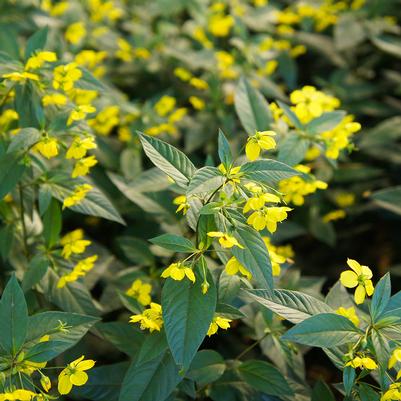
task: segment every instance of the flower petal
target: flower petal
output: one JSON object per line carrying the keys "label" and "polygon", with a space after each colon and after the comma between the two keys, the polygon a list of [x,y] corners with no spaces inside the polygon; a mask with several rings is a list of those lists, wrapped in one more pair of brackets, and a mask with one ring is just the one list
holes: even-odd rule
{"label": "flower petal", "polygon": [[357,286],[358,284],[358,277],[356,273],[350,270],[349,270],[342,272],[340,276],[340,281],[342,285],[348,288],[353,288]]}
{"label": "flower petal", "polygon": [[362,285],[358,285],[358,286],[355,291],[354,298],[356,304],[361,304],[364,302],[366,293],[365,287]]}
{"label": "flower petal", "polygon": [[347,262],[348,266],[358,275],[362,274],[362,270],[361,266],[356,260],[350,259],[348,257]]}
{"label": "flower petal", "polygon": [[70,380],[73,385],[80,386],[84,385],[87,381],[88,379],[88,375],[83,371],[76,371],[70,376]]}

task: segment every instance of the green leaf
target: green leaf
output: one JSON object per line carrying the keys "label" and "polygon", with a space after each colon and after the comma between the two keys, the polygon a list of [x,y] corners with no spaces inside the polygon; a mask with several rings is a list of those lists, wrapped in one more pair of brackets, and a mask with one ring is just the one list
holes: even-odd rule
{"label": "green leaf", "polygon": [[19,352],[25,341],[27,333],[28,321],[28,311],[26,301],[23,292],[14,274],[9,280],[5,288],[0,301],[0,320],[1,324],[0,337],[0,349],[3,349],[7,353],[14,356]]}
{"label": "green leaf", "polygon": [[356,374],[356,370],[351,366],[346,366],[343,371],[343,383],[346,395],[350,395],[355,382]]}
{"label": "green leaf", "polygon": [[46,273],[50,265],[49,261],[45,255],[38,254],[33,257],[29,263],[28,268],[24,275],[22,283],[22,287],[25,292],[29,290],[39,283]]}
{"label": "green leaf", "polygon": [[252,87],[248,80],[242,77],[240,80],[235,92],[235,103],[234,103],[236,112],[241,122],[247,133],[253,135],[257,131],[264,131],[269,129],[272,122],[272,118],[268,103],[260,92]]}
{"label": "green leaf", "polygon": [[335,398],[333,394],[328,385],[324,382],[320,380],[315,384],[312,393],[311,401],[335,401]]}
{"label": "green leaf", "polygon": [[300,174],[298,171],[283,163],[275,160],[267,159],[246,163],[241,166],[241,171],[244,175],[243,177],[250,180],[257,181],[265,183],[269,185],[274,185],[279,181]]}
{"label": "green leaf", "polygon": [[217,352],[213,350],[201,350],[196,354],[186,375],[189,378],[197,382],[198,387],[202,387],[213,382],[217,380],[221,377],[224,372],[226,368],[225,362],[222,356]]}
{"label": "green leaf", "polygon": [[20,129],[16,135],[12,136],[12,140],[7,150],[7,153],[10,153],[22,150],[26,150],[29,148],[39,140],[41,135],[39,131],[36,128],[29,127]]}
{"label": "green leaf", "polygon": [[50,340],[51,341],[41,342],[35,345],[31,348],[26,351],[25,358],[31,362],[40,363],[46,362],[54,358],[59,355],[67,349],[73,346],[60,341]]}
{"label": "green leaf", "polygon": [[247,289],[242,291],[254,300],[291,322],[297,324],[314,315],[333,312],[331,308],[323,302],[310,295],[296,291],[281,289],[274,290],[273,294],[268,291],[256,289]]}
{"label": "green leaf", "polygon": [[117,237],[116,242],[117,246],[121,249],[125,256],[130,262],[146,266],[155,264],[155,257],[152,253],[149,248],[149,244],[145,241],[141,239],[136,237],[126,236]]}
{"label": "green leaf", "polygon": [[332,313],[322,313],[313,316],[301,322],[285,333],[282,337],[283,340],[292,341],[302,344],[307,345],[325,348],[330,348],[350,342],[355,342],[360,336],[361,331],[348,319],[340,315]]}
{"label": "green leaf", "polygon": [[26,167],[21,160],[21,154],[13,152],[6,154],[0,156],[0,200],[12,190],[14,189],[17,184],[20,180],[25,171]]}
{"label": "green leaf", "polygon": [[27,60],[36,51],[45,49],[48,35],[48,28],[47,26],[37,31],[28,39],[25,50],[25,60]]}
{"label": "green leaf", "polygon": [[199,347],[204,339],[211,323],[215,312],[217,299],[217,293],[216,288],[211,277],[208,279],[210,286],[207,293],[203,294],[201,289],[202,277],[196,273],[196,281],[194,285],[186,278],[182,281],[178,281],[171,279],[167,279],[162,291],[162,301],[163,319],[168,343],[174,359],[177,364],[185,369],[188,368]]}
{"label": "green leaf", "polygon": [[23,85],[16,85],[15,90],[15,108],[19,116],[19,125],[21,128],[32,127],[39,128],[43,128],[44,122],[44,116],[43,109],[41,105],[41,101],[36,90],[35,90],[32,85],[29,81]]}
{"label": "green leaf", "polygon": [[216,167],[206,166],[196,171],[191,180],[189,184],[187,192],[187,196],[195,194],[200,194],[205,193],[212,192],[221,186],[224,182],[225,178],[222,174]]}
{"label": "green leaf", "polygon": [[310,144],[310,141],[302,138],[297,135],[288,135],[281,141],[279,145],[278,160],[291,166],[293,166],[297,164],[303,160],[308,149]]}
{"label": "green leaf", "polygon": [[379,318],[385,309],[389,302],[391,294],[391,288],[390,273],[386,273],[380,280],[375,289],[370,306],[370,310],[372,321],[373,323],[377,322]]}
{"label": "green leaf", "polygon": [[310,121],[305,127],[306,131],[311,134],[318,134],[323,132],[332,130],[342,122],[346,114],[344,111],[334,111],[332,112],[327,112],[316,118]]}
{"label": "green leaf", "polygon": [[242,379],[252,388],[269,395],[281,396],[292,395],[294,394],[287,381],[278,369],[269,363],[258,360],[250,360],[243,363],[239,366],[239,373]]}
{"label": "green leaf", "polygon": [[380,395],[372,388],[369,385],[364,383],[360,383],[358,389],[359,395],[361,399],[361,401],[379,401]]}
{"label": "green leaf", "polygon": [[375,192],[370,196],[377,205],[398,214],[401,214],[401,186],[395,186],[397,187],[388,188]]}
{"label": "green leaf", "polygon": [[227,168],[232,165],[233,161],[233,159],[231,151],[230,146],[222,130],[220,129],[219,128],[218,139],[218,152],[221,163]]}
{"label": "green leaf", "polygon": [[119,398],[119,401],[165,401],[174,389],[179,383],[183,377],[178,374],[178,369],[174,362],[173,358],[169,352],[163,352],[155,358],[145,362],[132,363],[127,372],[124,378]]}
{"label": "green leaf", "polygon": [[258,286],[269,290],[273,290],[273,284],[272,269],[268,252],[266,246],[259,233],[251,227],[241,224],[236,227],[235,236],[244,248],[234,247],[231,249],[232,253],[238,260],[245,267],[252,273],[253,279]]}
{"label": "green leaf", "polygon": [[159,169],[172,178],[176,182],[178,186],[185,188],[196,170],[193,164],[184,153],[167,143],[158,139],[139,133],[138,134],[145,152],[149,158]]}
{"label": "green leaf", "polygon": [[196,249],[193,244],[189,239],[173,234],[164,234],[157,237],[148,240],[154,244],[173,251],[178,252],[186,252],[191,253],[195,251]]}
{"label": "green leaf", "polygon": [[381,36],[372,37],[371,39],[374,45],[378,47],[381,50],[394,56],[398,58],[401,58],[401,40],[397,37],[392,36],[388,35],[379,35]]}
{"label": "green leaf", "polygon": [[280,101],[277,101],[277,102],[279,106],[283,111],[284,113],[291,122],[297,129],[302,130],[305,128],[298,118],[295,113],[291,110],[289,106],[284,103]]}
{"label": "green leaf", "polygon": [[61,230],[62,224],[62,218],[60,205],[58,201],[53,198],[50,203],[50,204],[43,217],[43,237],[44,235],[46,245],[50,248],[58,242]]}

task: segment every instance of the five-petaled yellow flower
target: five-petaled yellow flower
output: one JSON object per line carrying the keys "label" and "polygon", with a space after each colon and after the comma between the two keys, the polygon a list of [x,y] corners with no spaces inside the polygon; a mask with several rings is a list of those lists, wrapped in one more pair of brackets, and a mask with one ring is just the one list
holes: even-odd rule
{"label": "five-petaled yellow flower", "polygon": [[248,138],[245,150],[247,156],[249,160],[254,161],[259,157],[261,150],[270,150],[276,148],[276,143],[273,137],[277,134],[273,131],[257,131],[256,134]]}
{"label": "five-petaled yellow flower", "polygon": [[66,368],[62,370],[59,376],[58,381],[58,389],[59,393],[63,395],[69,393],[74,385],[77,386],[81,386],[85,384],[88,379],[88,374],[84,371],[91,369],[95,364],[95,360],[84,360],[84,356],[81,357],[68,364]]}
{"label": "five-petaled yellow flower", "polygon": [[80,254],[85,252],[86,247],[90,245],[91,241],[83,239],[84,237],[84,233],[82,229],[77,229],[71,232],[70,232],[61,238],[60,243],[63,246],[62,255],[65,259],[69,259],[72,254]]}
{"label": "five-petaled yellow flower", "polygon": [[185,215],[190,207],[190,206],[185,195],[181,195],[174,198],[173,203],[173,204],[178,205],[177,210],[176,208],[176,213],[178,213],[181,211],[182,211],[184,215]]}
{"label": "five-petaled yellow flower", "polygon": [[38,151],[41,154],[48,159],[52,158],[58,155],[58,142],[56,138],[50,137],[45,137],[39,142],[34,146],[34,150]]}
{"label": "five-petaled yellow flower", "polygon": [[244,247],[238,242],[236,238],[232,236],[227,233],[219,232],[209,232],[206,234],[210,237],[212,237],[219,238],[219,242],[222,247],[225,248],[231,248],[234,246],[236,246],[242,249],[244,249]]}
{"label": "five-petaled yellow flower", "polygon": [[347,363],[346,366],[351,366],[356,369],[357,368],[365,369],[369,370],[373,370],[377,369],[378,365],[376,363],[372,358],[368,357],[361,357],[357,356],[352,360]]}
{"label": "five-petaled yellow flower", "polygon": [[132,284],[131,286],[126,292],[127,295],[132,297],[136,299],[139,303],[145,306],[150,304],[151,302],[151,295],[150,295],[152,288],[151,284],[147,283],[145,283],[140,279],[136,279]]}
{"label": "five-petaled yellow flower", "polygon": [[73,158],[75,159],[79,159],[84,158],[88,150],[97,148],[94,137],[90,136],[89,136],[84,138],[76,137],[75,137],[68,150],[67,149],[66,158],[69,159]]}
{"label": "five-petaled yellow flower", "polygon": [[238,273],[239,272],[249,280],[251,280],[252,276],[252,274],[236,259],[233,255],[228,261],[225,267],[225,269],[226,273],[230,275],[234,275]]}
{"label": "five-petaled yellow flower", "polygon": [[352,259],[348,259],[347,262],[348,266],[353,270],[348,270],[341,273],[340,281],[344,286],[348,288],[352,288],[357,287],[355,291],[354,297],[356,304],[361,304],[364,302],[366,294],[369,296],[373,295],[374,289],[371,279],[372,277],[372,272],[369,267],[361,265],[356,261]]}
{"label": "five-petaled yellow flower", "polygon": [[226,330],[230,327],[230,323],[232,320],[227,318],[223,318],[223,317],[216,315],[213,319],[213,320],[209,327],[207,334],[209,337],[217,333],[218,329],[220,328]]}
{"label": "five-petaled yellow flower", "polygon": [[183,280],[185,276],[191,281],[195,284],[195,276],[193,270],[182,263],[180,262],[176,262],[178,263],[173,263],[171,264],[162,272],[161,277],[166,278],[170,277],[175,280],[179,281]]}
{"label": "five-petaled yellow flower", "polygon": [[150,332],[156,331],[160,331],[163,325],[162,312],[162,308],[160,304],[154,303],[152,302],[149,308],[144,310],[142,314],[138,314],[131,316],[130,321],[131,323],[135,323],[139,322],[141,330],[149,329]]}
{"label": "five-petaled yellow flower", "polygon": [[347,308],[341,307],[336,310],[336,313],[347,318],[348,319],[356,326],[358,326],[360,322],[360,321],[357,315],[354,307]]}

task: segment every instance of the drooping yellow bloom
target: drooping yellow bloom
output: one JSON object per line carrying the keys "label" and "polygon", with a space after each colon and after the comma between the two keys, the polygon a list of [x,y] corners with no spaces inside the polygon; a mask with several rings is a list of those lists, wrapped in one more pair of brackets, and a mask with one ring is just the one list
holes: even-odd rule
{"label": "drooping yellow bloom", "polygon": [[69,259],[72,254],[80,254],[85,252],[87,246],[91,245],[91,241],[82,239],[84,238],[84,233],[82,229],[77,229],[71,232],[70,232],[61,238],[60,243],[63,246],[62,255],[65,259]]}
{"label": "drooping yellow bloom", "polygon": [[380,399],[380,401],[392,401],[401,400],[401,383],[397,382],[398,383],[394,383],[390,384],[389,388],[383,395]]}
{"label": "drooping yellow bloom", "polygon": [[[397,362],[401,362],[401,348],[396,348],[392,353],[388,363],[388,368],[390,369],[394,367]],[[399,378],[400,372],[399,372],[397,376],[397,380]]]}
{"label": "drooping yellow bloom", "polygon": [[356,326],[358,326],[360,322],[360,321],[357,315],[354,307],[347,308],[341,307],[336,310],[336,313],[347,318],[348,319]]}
{"label": "drooping yellow bloom", "polygon": [[179,108],[172,112],[168,117],[168,122],[172,124],[176,123],[180,121],[184,118],[187,113],[187,108],[182,108]]}
{"label": "drooping yellow bloom", "polygon": [[323,216],[323,221],[327,223],[328,222],[337,220],[342,219],[346,217],[346,212],[343,210],[338,209],[340,210],[335,210],[328,213]]}
{"label": "drooping yellow bloom", "polygon": [[69,394],[74,384],[76,386],[81,386],[85,384],[88,380],[88,376],[86,371],[92,368],[95,364],[95,360],[84,360],[84,356],[81,357],[68,364],[66,368],[62,370],[58,378],[58,390],[61,395]]}
{"label": "drooping yellow bloom", "polygon": [[174,69],[174,75],[178,77],[180,79],[185,82],[190,80],[192,76],[191,72],[186,69],[181,67],[178,67]]}
{"label": "drooping yellow bloom", "polygon": [[[268,251],[270,257],[270,261],[272,266],[272,276],[279,276],[281,272],[281,265],[287,261],[287,253],[288,249],[287,246],[276,246],[272,244],[269,237],[262,237]],[[292,250],[290,247],[290,256]]]}
{"label": "drooping yellow bloom", "polygon": [[76,45],[81,42],[81,41],[85,36],[87,31],[83,22],[77,22],[68,26],[68,27],[65,33],[65,37],[66,41],[74,45]]}
{"label": "drooping yellow bloom", "polygon": [[277,229],[277,223],[284,221],[288,216],[287,212],[292,210],[291,208],[282,206],[282,207],[275,206],[273,207],[264,207],[260,210],[254,212],[247,218],[247,223],[252,226],[255,230],[260,231],[267,228],[270,233],[274,233]]}
{"label": "drooping yellow bloom", "polygon": [[67,92],[69,98],[77,105],[86,105],[91,104],[92,101],[97,98],[99,94],[98,91],[94,90],[89,90],[78,88],[73,88]]}
{"label": "drooping yellow bloom", "polygon": [[97,148],[94,137],[90,136],[83,138],[76,136],[78,137],[75,137],[68,150],[67,149],[66,158],[69,159],[73,158],[75,159],[79,159],[83,158],[86,154],[88,150]]}
{"label": "drooping yellow bloom", "polygon": [[232,236],[227,233],[219,232],[209,232],[206,234],[210,237],[216,238],[220,239],[218,240],[220,244],[223,248],[231,248],[234,246],[236,246],[242,249],[244,249],[244,247],[238,242],[236,238]]}
{"label": "drooping yellow bloom", "polygon": [[366,294],[369,296],[373,295],[374,289],[371,279],[372,277],[372,272],[369,267],[361,265],[356,261],[352,259],[348,259],[347,262],[348,266],[353,270],[348,270],[341,273],[340,281],[345,287],[349,288],[353,288],[357,287],[355,292],[354,297],[356,304],[361,304],[364,302]]}
{"label": "drooping yellow bloom", "polygon": [[42,374],[40,381],[41,384],[43,389],[48,393],[51,388],[51,381],[49,377]]}
{"label": "drooping yellow bloom", "polygon": [[339,207],[344,208],[351,206],[355,203],[355,199],[356,197],[354,193],[348,192],[342,192],[335,195],[334,199],[336,203]]}
{"label": "drooping yellow bloom", "polygon": [[74,83],[82,77],[82,71],[77,67],[76,63],[71,63],[64,65],[60,65],[55,68],[53,72],[53,89],[61,89],[65,91],[68,91],[74,88]]}
{"label": "drooping yellow bloom", "polygon": [[89,124],[98,134],[103,135],[109,135],[113,128],[119,124],[120,120],[119,113],[120,115],[120,110],[119,106],[115,105],[111,105],[106,107],[102,110],[96,115],[95,119],[89,120]]}
{"label": "drooping yellow bloom", "polygon": [[223,164],[220,164],[218,167],[219,171],[228,179],[228,183],[233,186],[240,183],[240,180],[243,175],[243,172],[241,172],[241,166],[232,167],[234,166],[232,166],[227,170]]}
{"label": "drooping yellow bloom", "polygon": [[96,108],[93,106],[89,104],[85,105],[80,105],[76,106],[76,108],[72,110],[69,116],[67,123],[67,125],[71,125],[74,121],[78,121],[82,120],[86,118],[87,114],[91,113],[96,112]]}
{"label": "drooping yellow bloom", "polygon": [[161,305],[152,302],[150,305],[150,308],[144,310],[142,314],[132,315],[130,319],[130,323],[135,323],[139,322],[141,330],[149,329],[150,332],[156,331],[160,331],[163,325],[162,313],[162,309]]}
{"label": "drooping yellow bloom", "polygon": [[174,197],[173,204],[178,205],[177,210],[176,208],[176,213],[179,213],[181,210],[185,216],[190,206],[185,195],[181,195],[175,198]]}
{"label": "drooping yellow bloom", "polygon": [[0,114],[0,126],[2,127],[6,127],[11,123],[14,121],[19,119],[19,115],[18,114],[15,110],[9,109],[5,110]]}
{"label": "drooping yellow bloom", "polygon": [[38,69],[42,67],[46,62],[53,62],[57,61],[57,57],[56,53],[48,51],[41,51],[36,54],[28,59],[25,65],[25,69],[26,71],[34,69]]}
{"label": "drooping yellow bloom", "polygon": [[203,100],[196,96],[190,96],[188,100],[189,100],[194,109],[199,110],[203,110],[205,107],[205,103]]}
{"label": "drooping yellow bloom", "polygon": [[346,366],[352,366],[354,369],[358,368],[370,370],[374,370],[378,367],[376,363],[372,358],[368,357],[361,357],[357,356],[352,360],[347,363]]}
{"label": "drooping yellow bloom", "polygon": [[255,135],[251,136],[248,138],[245,151],[247,156],[249,160],[254,161],[259,157],[261,150],[270,150],[276,148],[276,142],[272,137],[277,134],[273,131],[257,131]]}
{"label": "drooping yellow bloom", "polygon": [[73,192],[71,195],[64,199],[63,205],[63,209],[67,207],[71,207],[78,204],[86,197],[87,193],[93,189],[92,185],[87,184],[83,184],[75,187]]}
{"label": "drooping yellow bloom", "polygon": [[213,320],[209,327],[207,334],[209,337],[217,333],[218,329],[220,328],[224,330],[226,330],[230,327],[230,323],[232,319],[225,318],[218,315],[216,315],[213,319]]}
{"label": "drooping yellow bloom", "polygon": [[91,256],[79,261],[77,264],[76,264],[71,272],[61,277],[58,282],[57,288],[63,288],[67,283],[77,281],[80,277],[84,277],[89,271],[93,269],[95,263],[98,258],[97,254]]}
{"label": "drooping yellow bloom", "polygon": [[254,183],[248,183],[244,186],[253,194],[246,202],[243,209],[243,213],[246,213],[251,210],[258,210],[262,208],[267,203],[280,203],[280,198],[276,195],[269,193],[264,192],[262,188]]}
{"label": "drooping yellow bloom", "polygon": [[39,81],[39,76],[36,74],[30,73],[25,71],[23,72],[17,72],[7,73],[2,75],[2,78],[12,80],[10,81],[19,82],[23,82],[27,80],[38,81]]}
{"label": "drooping yellow bloom", "polygon": [[91,71],[95,77],[101,78],[106,72],[106,67],[102,64],[107,57],[107,52],[103,51],[85,50],[81,50],[75,57],[75,61],[79,66],[84,67]]}
{"label": "drooping yellow bloom", "polygon": [[165,95],[166,96],[161,97],[159,101],[154,105],[154,109],[159,116],[163,117],[165,116],[174,109],[176,103],[176,99],[174,97]]}
{"label": "drooping yellow bloom", "polygon": [[152,288],[151,284],[143,282],[141,279],[136,279],[132,284],[131,286],[126,292],[127,295],[132,297],[136,299],[139,303],[145,306],[150,304],[151,302],[151,295]]}
{"label": "drooping yellow bloom", "polygon": [[51,93],[53,94],[48,94],[43,96],[42,101],[42,103],[45,107],[50,105],[63,106],[67,104],[67,97],[64,95],[60,93]]}
{"label": "drooping yellow bloom", "polygon": [[170,277],[175,280],[179,281],[183,280],[185,276],[191,281],[195,284],[195,276],[193,270],[182,263],[180,262],[176,262],[178,263],[173,263],[171,264],[162,272],[161,277],[166,278]]}
{"label": "drooping yellow bloom", "polygon": [[72,172],[71,177],[74,178],[87,175],[89,172],[91,167],[95,166],[98,162],[96,159],[96,157],[92,155],[93,156],[86,157],[81,159],[77,161]]}
{"label": "drooping yellow bloom", "polygon": [[199,90],[205,90],[209,89],[209,87],[208,83],[204,80],[196,77],[192,77],[189,82],[191,86],[192,86]]}
{"label": "drooping yellow bloom", "polygon": [[132,61],[133,57],[133,48],[129,42],[122,38],[118,38],[117,41],[118,50],[115,52],[115,56],[125,62],[128,62]]}
{"label": "drooping yellow bloom", "polygon": [[209,18],[208,25],[208,29],[211,34],[217,37],[224,37],[229,35],[230,31],[234,24],[235,20],[231,15],[226,15],[219,13],[213,15]]}
{"label": "drooping yellow bloom", "polygon": [[253,279],[252,278],[252,274],[233,256],[228,261],[225,267],[225,269],[226,273],[230,275],[234,275],[238,273],[239,272],[249,280]]}
{"label": "drooping yellow bloom", "polygon": [[48,159],[49,159],[58,155],[58,142],[56,138],[52,137],[45,137],[39,142],[35,145],[33,149],[37,151],[42,154],[42,155]]}
{"label": "drooping yellow bloom", "polygon": [[37,395],[37,394],[29,390],[19,389],[17,389],[12,392],[2,393],[0,393],[0,401],[12,401],[16,400],[21,401],[29,401],[34,400]]}

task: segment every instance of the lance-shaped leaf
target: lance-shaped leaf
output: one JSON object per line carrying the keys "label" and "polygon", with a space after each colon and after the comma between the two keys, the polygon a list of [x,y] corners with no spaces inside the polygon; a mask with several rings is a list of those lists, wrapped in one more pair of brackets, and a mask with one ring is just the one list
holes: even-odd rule
{"label": "lance-shaped leaf", "polygon": [[180,366],[187,369],[205,337],[215,312],[217,299],[217,292],[212,277],[208,279],[210,286],[206,294],[202,293],[201,285],[204,279],[197,273],[195,285],[186,278],[182,281],[176,281],[172,279],[168,279],[163,287],[162,296],[162,301],[163,319],[168,343],[175,361]]}
{"label": "lance-shaped leaf", "polygon": [[235,110],[241,122],[247,133],[253,135],[257,131],[264,131],[269,129],[272,121],[272,118],[269,106],[262,94],[251,85],[247,79],[241,78],[235,92]]}
{"label": "lance-shaped leaf", "polygon": [[316,118],[312,120],[307,124],[305,128],[308,133],[313,134],[317,134],[334,129],[335,127],[339,125],[344,118],[346,114],[344,111],[334,111],[332,112],[327,112]]}
{"label": "lance-shaped leaf", "polygon": [[23,345],[27,334],[28,318],[28,313],[27,306],[23,291],[19,285],[17,280],[13,274],[4,290],[0,303],[0,323],[1,327],[0,332],[0,349],[11,355],[16,355]]}
{"label": "lance-shaped leaf", "polygon": [[273,295],[270,291],[255,289],[247,289],[242,291],[247,296],[291,322],[294,323],[299,323],[312,316],[321,313],[326,313],[334,312],[332,308],[323,302],[312,296],[301,292],[282,289],[274,290]]}
{"label": "lance-shaped leaf", "polygon": [[0,156],[0,200],[15,187],[21,178],[25,171],[26,167],[21,160],[21,155],[15,152],[11,152]]}
{"label": "lance-shaped leaf", "polygon": [[233,159],[231,151],[230,146],[222,130],[220,129],[219,128],[218,141],[218,152],[221,163],[227,167],[232,165],[233,161]]}
{"label": "lance-shaped leaf", "polygon": [[187,195],[200,194],[205,193],[212,192],[221,186],[224,182],[225,178],[222,174],[216,167],[206,166],[196,171],[191,180],[188,187]]}
{"label": "lance-shaped leaf", "polygon": [[356,327],[350,320],[340,315],[332,313],[320,313],[322,314],[315,315],[303,321],[295,326],[285,333],[282,337],[283,340],[291,341],[306,345],[327,348],[331,348],[350,342],[354,342],[364,333]]}
{"label": "lance-shaped leaf", "polygon": [[185,188],[191,178],[195,172],[196,168],[183,152],[180,151],[173,146],[161,140],[139,133],[138,134],[144,150],[146,154],[155,165],[157,167],[173,179],[180,186]]}
{"label": "lance-shaped leaf", "polygon": [[193,243],[188,239],[184,237],[178,235],[172,234],[164,234],[150,239],[150,242],[161,247],[177,252],[188,252],[190,253],[195,251],[195,247]]}
{"label": "lance-shaped leaf", "polygon": [[389,302],[391,294],[391,287],[390,274],[388,273],[382,277],[376,287],[373,295],[372,300],[370,307],[371,316],[373,322],[376,322],[386,307]]}
{"label": "lance-shaped leaf", "polygon": [[269,185],[273,185],[279,181],[300,174],[297,170],[295,170],[286,164],[281,162],[269,159],[264,159],[246,163],[241,166],[241,171],[244,175],[243,177],[251,180],[263,182]]}

